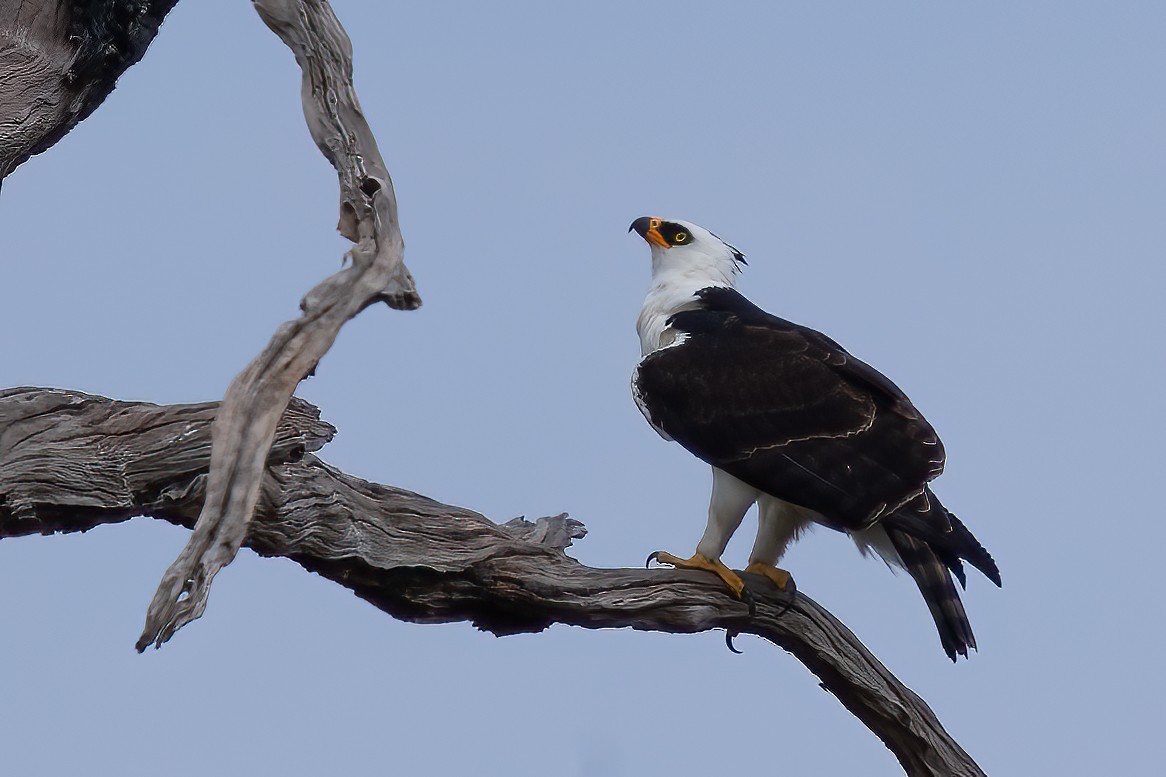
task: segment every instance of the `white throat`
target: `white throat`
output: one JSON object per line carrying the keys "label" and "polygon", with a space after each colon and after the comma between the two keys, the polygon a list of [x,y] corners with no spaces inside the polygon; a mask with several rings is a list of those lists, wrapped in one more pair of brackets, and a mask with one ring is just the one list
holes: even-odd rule
{"label": "white throat", "polygon": [[732,249],[703,229],[694,226],[693,232],[700,229],[700,241],[691,245],[666,248],[652,245],[652,284],[646,296],[637,321],[637,329],[640,339],[642,356],[678,343],[675,333],[667,325],[668,319],[676,313],[698,307],[696,293],[702,289],[713,287],[734,288],[738,266]]}

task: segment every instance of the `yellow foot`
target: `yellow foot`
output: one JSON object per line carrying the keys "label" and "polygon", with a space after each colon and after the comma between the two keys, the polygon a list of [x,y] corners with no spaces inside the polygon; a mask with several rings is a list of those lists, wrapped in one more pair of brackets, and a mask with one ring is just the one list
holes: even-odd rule
{"label": "yellow foot", "polygon": [[727,584],[736,598],[740,600],[744,598],[745,585],[741,578],[719,560],[711,560],[697,552],[688,559],[683,559],[663,551],[657,551],[648,556],[648,563],[654,560],[662,564],[668,564],[679,569],[690,569],[710,571],[715,574]]}
{"label": "yellow foot", "polygon": [[753,562],[746,567],[745,572],[760,575],[769,579],[780,589],[785,590],[792,580],[792,578],[789,572],[771,565],[760,562]]}

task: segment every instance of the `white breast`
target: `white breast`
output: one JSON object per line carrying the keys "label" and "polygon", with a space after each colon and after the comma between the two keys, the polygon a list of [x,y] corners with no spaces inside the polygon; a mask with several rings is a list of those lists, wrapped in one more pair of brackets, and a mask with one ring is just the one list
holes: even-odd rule
{"label": "white breast", "polygon": [[[652,245],[652,285],[646,296],[637,321],[637,330],[641,345],[641,364],[645,357],[662,349],[681,345],[688,336],[668,326],[669,318],[682,311],[698,309],[700,303],[697,294],[700,290],[712,287],[731,287],[738,268],[733,249],[702,228],[679,221],[687,227],[700,239],[692,245],[665,249]],[[666,440],[672,440],[655,422],[638,386],[639,366],[632,376],[632,393],[637,405],[651,426]]]}
{"label": "white breast", "polygon": [[650,289],[642,306],[637,322],[637,329],[641,344],[641,355],[645,356],[662,348],[678,344],[675,333],[667,324],[668,320],[678,312],[695,309],[700,305],[695,292],[712,285],[702,278],[698,283],[691,283],[682,285],[670,284],[657,284]]}
{"label": "white breast", "polygon": [[[642,358],[640,364],[648,356],[663,349],[680,345],[688,338],[686,333],[677,331],[666,324],[676,312],[698,308],[699,302],[695,294],[700,288],[707,288],[708,282],[702,279],[698,289],[693,283],[680,287],[668,284],[655,284],[646,297],[637,322],[637,331],[640,337]],[[638,385],[639,369],[639,364],[632,376],[632,394],[637,406],[648,422],[661,437],[669,441],[673,439],[655,421]]]}

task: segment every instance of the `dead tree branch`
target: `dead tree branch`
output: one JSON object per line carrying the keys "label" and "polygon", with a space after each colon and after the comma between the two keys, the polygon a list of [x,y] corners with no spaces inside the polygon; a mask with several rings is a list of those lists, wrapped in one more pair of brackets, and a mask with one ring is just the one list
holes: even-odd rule
{"label": "dead tree branch", "polygon": [[[382,301],[397,309],[415,309],[421,303],[403,259],[404,246],[397,221],[397,206],[392,183],[353,89],[351,43],[326,0],[257,0],[254,4],[263,21],[291,48],[302,71],[302,101],[309,130],[320,149],[337,170],[340,184],[339,231],[356,245],[347,253],[352,265],[315,286],[301,301],[302,317],[280,326],[263,352],[230,384],[215,423],[215,444],[203,513],[187,547],[164,575],[148,611],[139,649],[166,641],[178,628],[202,614],[213,577],[238,551],[254,508],[278,421],[298,384],[329,350],[342,325],[369,305]],[[176,0],[0,0],[0,180],[32,155],[50,147],[105,100],[121,74],[141,58]]]}
{"label": "dead tree branch", "polygon": [[263,351],[231,382],[214,422],[214,445],[203,506],[189,543],[164,574],[148,610],[138,649],[166,642],[180,627],[202,615],[214,575],[232,560],[242,544],[255,509],[278,422],[296,388],[332,346],[342,326],[366,307],[382,300],[395,309],[416,309],[421,302],[403,262],[404,244],[398,225],[396,200],[392,184],[353,87],[351,43],[326,0],[254,0],[254,6],[266,24],[291,48],[302,70],[302,99],[306,122],[317,145],[337,170],[341,193],[339,231],[355,244],[348,254],[352,264],[314,287],[301,302],[302,317],[282,324]]}
{"label": "dead tree branch", "polygon": [[176,0],[139,0],[127,3],[108,0],[0,0],[0,181],[30,157],[49,148],[96,109],[112,91],[121,73],[141,59]]}
{"label": "dead tree branch", "polygon": [[[350,266],[316,286],[301,302],[302,317],[282,325],[264,351],[232,384],[223,403],[160,407],[50,389],[0,390],[0,537],[80,531],[143,514],[195,529],[190,543],[159,584],[138,648],[160,643],[202,613],[213,576],[245,543],[261,555],[286,557],[352,590],[395,618],[424,623],[466,620],[497,635],[539,631],[555,623],[687,633],[716,629],[759,635],[792,653],[894,752],[909,775],[983,775],[974,762],[944,730],[927,705],[886,670],[838,620],[803,594],[760,596],[755,616],[704,574],[679,571],[588,568],[563,553],[585,529],[565,516],[497,525],[472,511],[443,504],[404,490],[365,482],[337,471],[312,455],[335,433],[312,406],[291,397],[296,386],[325,354],[345,322],[378,300],[402,310],[421,304],[406,267],[391,181],[353,90],[351,44],[325,0],[254,0],[261,17],[292,50],[301,68],[304,112],[312,137],[338,172],[341,194],[339,230],[353,242]],[[51,146],[102,102],[125,70],[141,58],[176,0],[0,0],[0,181],[20,163]],[[752,587],[762,591],[768,582],[754,578]]]}
{"label": "dead tree branch", "polygon": [[[394,617],[418,623],[465,621],[498,635],[540,631],[557,622],[590,628],[624,627],[673,633],[690,633],[718,629],[758,635],[784,648],[806,665],[833,694],[892,750],[910,776],[983,775],[974,762],[944,730],[929,707],[879,663],[844,625],[801,592],[788,601],[775,589],[758,599],[755,616],[706,574],[682,571],[590,568],[565,555],[564,549],[585,533],[581,524],[564,516],[496,525],[474,511],[443,504],[399,488],[374,484],[338,472],[313,455],[335,432],[310,404],[294,399],[279,423],[246,544],[262,556],[283,556],[348,588]],[[168,406],[121,402],[70,391],[26,388],[0,391],[0,537],[79,531],[143,514],[188,527],[195,525],[205,493],[215,404]],[[751,577],[751,587],[764,591],[768,581]]]}

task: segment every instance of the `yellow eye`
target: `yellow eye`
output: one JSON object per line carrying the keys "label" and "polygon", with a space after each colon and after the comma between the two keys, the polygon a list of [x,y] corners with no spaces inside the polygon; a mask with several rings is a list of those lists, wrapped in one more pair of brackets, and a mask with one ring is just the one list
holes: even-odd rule
{"label": "yellow eye", "polygon": [[685,242],[688,238],[688,234],[684,232],[678,232],[674,238],[674,243],[681,243]]}

